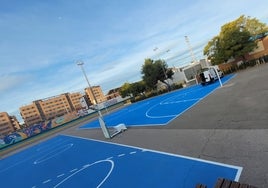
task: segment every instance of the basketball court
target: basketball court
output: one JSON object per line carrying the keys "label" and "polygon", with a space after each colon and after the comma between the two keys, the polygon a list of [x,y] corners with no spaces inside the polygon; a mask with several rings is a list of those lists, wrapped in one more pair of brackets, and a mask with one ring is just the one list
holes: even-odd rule
{"label": "basketball court", "polygon": [[[23,187],[28,188],[51,187],[71,187],[168,187],[180,187],[184,188],[194,187],[199,183],[212,187],[218,178],[223,177],[232,180],[238,181],[243,167],[236,166],[184,156],[136,147],[125,145],[112,143],[79,137],[64,135],[59,135],[3,159],[0,164],[0,174],[1,184],[5,187]],[[105,121],[108,126],[115,126],[122,123],[128,126],[154,126],[165,125],[200,101],[220,86],[218,82],[205,86],[205,87],[198,85],[172,92],[133,104],[113,113],[109,113],[104,116]],[[100,128],[97,120],[84,125],[79,129],[85,129]],[[222,78],[223,84],[233,77],[233,75]]]}
{"label": "basketball court", "polygon": [[135,147],[76,137],[64,135],[58,135],[48,140],[33,146],[2,160],[0,164],[0,173],[1,185],[4,187],[21,187],[25,188],[58,187],[70,188],[77,187],[134,187],[178,187],[185,188],[194,187],[198,183],[202,183],[212,187],[218,178],[222,177],[234,180],[238,180],[242,169],[241,167],[235,166],[183,156]]}
{"label": "basketball court", "polygon": [[[164,94],[156,97],[151,98],[132,104],[112,113],[107,112],[103,112],[105,122],[108,127],[112,127],[120,124],[124,124],[128,127],[136,126],[158,126],[165,125],[196,104],[208,95],[221,86],[218,81],[213,83],[205,86],[196,85]],[[80,127],[80,129],[100,128],[99,121],[95,120]],[[228,75],[222,78],[222,83],[228,82],[234,75]]]}

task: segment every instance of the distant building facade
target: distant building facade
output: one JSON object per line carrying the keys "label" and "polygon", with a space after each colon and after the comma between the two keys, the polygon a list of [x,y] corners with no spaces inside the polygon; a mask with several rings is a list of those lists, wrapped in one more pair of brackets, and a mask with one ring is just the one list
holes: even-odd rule
{"label": "distant building facade", "polygon": [[119,97],[120,95],[120,88],[116,88],[109,90],[106,96],[107,101],[108,100]]}
{"label": "distant building facade", "polygon": [[184,84],[185,80],[185,75],[182,69],[177,67],[173,67],[172,70],[174,74],[173,74],[171,82],[173,84]]}
{"label": "distant building facade", "polygon": [[262,59],[263,57],[268,55],[268,33],[265,35],[264,35],[256,40],[257,44],[257,48],[255,49],[247,55],[246,54],[246,58],[247,60],[258,59],[259,57],[260,61],[264,60]]}
{"label": "distant building facade", "polygon": [[36,103],[31,103],[33,104],[26,105],[22,107],[19,108],[20,113],[22,118],[23,119],[26,126],[29,126],[37,123],[42,122],[44,117],[42,116],[41,115],[40,111],[37,106]]}
{"label": "distant building facade", "polygon": [[11,116],[6,112],[0,112],[0,137],[8,134],[15,131],[16,130],[20,129],[20,126],[18,121],[15,116]]}
{"label": "distant building facade", "polygon": [[32,104],[20,107],[20,113],[24,121],[27,126],[33,125],[41,122],[44,121],[50,120],[56,117],[58,117],[71,112],[80,110],[82,107],[80,101],[80,99],[84,96],[80,93],[66,93],[60,95],[40,100],[33,101]]}
{"label": "distant building facade", "polygon": [[[85,92],[90,104],[89,105],[89,106],[93,104],[96,104],[104,102],[107,100],[105,96],[102,91],[101,87],[99,86],[92,86],[90,90],[90,88],[85,88]],[[97,101],[95,101],[95,99],[96,98]],[[92,88],[92,93],[91,91]],[[94,96],[93,95],[94,93]],[[95,96],[95,98],[94,97]]]}
{"label": "distant building facade", "polygon": [[70,103],[72,106],[73,112],[74,110],[76,111],[81,109],[82,108],[83,108],[81,104],[81,99],[83,96],[84,95],[78,92],[75,93],[73,93],[67,94],[67,95],[70,101]]}
{"label": "distant building facade", "polygon": [[[173,73],[172,78],[170,79],[165,80],[165,82],[169,84],[169,85],[173,85],[174,83],[174,85],[183,84],[186,82],[185,79],[185,74],[182,68],[176,67],[172,67],[171,69]],[[158,81],[157,84],[157,90],[164,90],[168,89],[167,85],[164,83],[160,81]]]}
{"label": "distant building facade", "polygon": [[186,83],[190,84],[195,83],[196,83],[196,75],[200,73],[202,69],[202,67],[200,63],[196,63],[192,64],[188,66],[183,68],[183,71],[185,75],[185,79]]}

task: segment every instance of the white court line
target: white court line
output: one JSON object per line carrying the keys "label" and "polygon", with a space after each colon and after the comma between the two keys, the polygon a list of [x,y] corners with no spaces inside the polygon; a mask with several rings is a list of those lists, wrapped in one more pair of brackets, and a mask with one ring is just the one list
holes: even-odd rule
{"label": "white court line", "polygon": [[173,117],[177,115],[175,114],[168,115],[162,116],[150,116],[148,113],[154,108],[160,104],[161,103],[157,104],[156,104],[151,107],[147,110],[145,114],[147,116],[145,117],[152,118],[162,118]]}
{"label": "white court line", "polygon": [[[61,184],[67,180],[69,178],[81,171],[94,165],[95,164],[100,163],[101,161],[103,162],[108,161],[110,162],[113,157],[110,157],[104,160],[98,161],[97,161],[91,164],[87,164],[83,165],[83,167],[82,168],[78,170],[78,168],[73,169],[68,172],[72,173],[74,174],[72,174],[70,175],[55,186],[56,187],[60,184]],[[127,154],[124,153],[117,155],[117,157],[122,157],[126,155]],[[51,179],[47,179],[49,180],[46,180],[42,182],[43,184],[47,183],[51,181]],[[65,175],[64,173],[60,174],[55,177],[59,178]],[[133,151],[128,154],[133,154],[137,153],[137,151]],[[33,188],[37,187],[35,186],[31,187]],[[101,184],[98,185],[98,186],[99,187]],[[104,181],[105,180],[101,181],[104,182]],[[70,138],[72,138],[71,136]],[[74,171],[75,173],[73,173]]]}
{"label": "white court line", "polygon": [[76,136],[70,135],[68,135],[60,134],[64,136],[77,138],[81,139],[86,140],[103,143],[110,145],[114,145],[119,146],[131,148],[140,150],[143,152],[153,152],[155,153],[167,155],[191,160],[205,163],[210,164],[226,167],[230,168],[237,169],[237,173],[235,179],[235,181],[239,181],[240,176],[243,169],[243,167],[238,166],[230,165],[223,163],[216,162],[212,161],[210,161],[198,158],[194,158],[192,157],[175,154],[171,153],[163,152],[155,150],[147,149],[134,146],[126,145],[125,144],[113,143],[105,141],[100,140],[92,139]]}
{"label": "white court line", "polygon": [[50,179],[43,181],[43,184],[45,184],[51,181],[51,179]]}
{"label": "white court line", "polygon": [[[147,110],[145,114],[146,116],[146,117],[154,119],[153,118],[157,119],[155,118],[164,118],[177,117],[178,114],[172,114],[161,116],[155,116],[149,115],[149,112],[156,107],[160,105],[166,105],[178,103],[182,103],[186,102],[197,101],[197,102],[203,99],[204,98],[197,98],[181,100],[175,101],[177,100],[170,102],[166,102],[164,101],[169,101],[173,98],[177,98],[181,96],[185,96],[187,95],[185,92],[184,94],[180,94],[169,97],[152,106]],[[198,89],[196,90],[201,90],[199,89]],[[190,93],[189,91],[188,93]]]}
{"label": "white court line", "polygon": [[99,160],[101,161],[97,161],[91,164],[84,165],[83,168],[82,168],[70,175],[54,186],[54,188],[57,188],[58,187],[65,182],[71,178],[75,175],[84,170],[87,168],[88,168],[99,163],[108,162],[111,164],[111,167],[109,171],[102,181],[100,182],[96,188],[99,188],[107,179],[110,175],[114,168],[114,162],[110,160]]}
{"label": "white court line", "polygon": [[[160,104],[168,104],[165,101],[182,96],[185,96],[190,93],[196,92],[203,89],[202,87],[186,92],[185,93],[172,96],[166,99],[165,99],[158,104],[153,105],[153,106],[146,111],[145,115],[149,118],[164,118],[173,117],[172,119],[168,121],[165,125],[167,124],[175,118],[179,116],[183,113],[190,109],[191,108],[200,101],[207,97],[209,95],[216,90],[220,88],[219,86],[216,86],[213,90],[207,93],[207,94],[200,98],[189,99],[187,100],[181,100],[181,102],[189,102],[191,100],[196,100],[196,102],[190,106],[180,113],[178,114],[173,114],[162,116],[150,116],[149,113],[151,110]],[[224,82],[224,84],[231,80],[235,75],[234,75],[229,78],[229,79]],[[205,87],[212,87],[215,85],[209,85]],[[185,89],[187,89],[186,87]]]}
{"label": "white court line", "polygon": [[[172,118],[168,121],[163,123],[154,124],[156,123],[148,123],[150,124],[143,123],[142,125],[140,124],[129,124],[126,126],[131,127],[136,127],[153,126],[163,126],[168,124],[176,118],[190,109],[198,103],[195,103],[191,106],[190,106],[180,113],[178,114],[164,116],[158,117],[149,117],[151,116],[145,113],[145,117],[146,116],[149,118],[156,118],[154,119],[161,118]],[[179,90],[185,92],[177,95],[175,96],[185,96],[189,94],[190,93],[198,92],[198,91],[203,89],[201,88],[196,88],[192,89],[192,87],[196,87],[196,85],[192,85],[194,86],[189,86],[185,88]],[[200,99],[200,100],[196,102],[198,102],[202,100],[213,92],[217,89],[223,88],[225,87],[219,87],[219,86],[215,88],[212,91],[201,98]],[[223,86],[236,76],[236,74],[235,74],[231,76],[226,80],[224,80],[223,85]],[[85,127],[83,128],[76,128],[79,129],[96,129],[99,127]],[[208,85],[204,87],[211,87],[214,85]],[[169,95],[169,93],[166,93],[162,95]],[[191,89],[190,91],[185,91],[183,90],[188,90]],[[172,91],[175,92],[177,91]],[[215,84],[217,84],[216,82]],[[172,98],[171,96],[170,98]]]}
{"label": "white court line", "polygon": [[59,178],[65,175],[63,172],[62,174],[58,175],[57,174],[57,178]]}
{"label": "white court line", "polygon": [[69,171],[71,173],[78,170],[77,168],[73,169]]}
{"label": "white court line", "polygon": [[65,145],[61,147],[55,148],[55,149],[50,151],[49,153],[42,157],[37,159],[32,163],[35,164],[35,165],[41,163],[50,159],[71,148],[74,144],[72,143]]}
{"label": "white court line", "polygon": [[[184,113],[196,105],[197,103],[205,98],[211,94],[216,90],[221,88],[223,88],[219,86],[215,88],[204,96],[198,101],[190,106],[180,113],[175,116],[175,117],[171,119],[167,122],[166,123],[165,125],[170,123],[174,119],[178,117],[182,114]],[[224,84],[228,82],[236,76],[236,74],[233,75],[227,80],[222,84]],[[208,86],[212,87],[211,85]],[[206,87],[208,87],[207,85]]]}
{"label": "white court line", "polygon": [[46,152],[55,148],[69,142],[69,140],[59,139],[57,140],[53,140],[53,144],[49,144],[42,146],[38,146],[38,145],[35,147],[39,147],[35,150],[39,152],[41,151],[42,152]]}
{"label": "white court line", "polygon": [[166,102],[161,103],[161,105],[166,105],[171,104],[182,103],[186,102],[197,101],[202,99],[204,98],[195,98],[193,99],[182,100],[178,101]]}
{"label": "white court line", "polygon": [[[25,158],[21,160],[16,163],[14,163],[11,165],[5,168],[0,169],[0,173],[5,172],[6,170],[10,170],[9,169],[14,167],[29,160],[29,161],[42,155],[42,153],[49,151],[50,150],[45,151],[41,151],[41,152],[39,151],[44,149],[42,148],[45,148],[49,146],[48,144],[48,146],[44,146],[40,147],[41,143],[38,144],[31,147],[29,148],[34,148],[34,150],[36,146],[38,148],[35,150],[39,152],[35,154],[34,154],[27,158]],[[55,142],[58,142],[63,140],[64,139],[58,138],[60,139],[53,140],[53,143]],[[54,148],[55,147],[54,144],[52,144],[52,147],[50,144],[50,148]],[[68,139],[67,139],[65,140],[63,141],[65,142],[60,142],[63,143],[68,142]],[[56,138],[55,136],[54,138]]]}
{"label": "white court line", "polygon": [[134,107],[129,109],[128,112],[131,112],[136,110],[140,108],[149,104],[149,102],[147,102],[141,105],[135,105],[138,106],[134,108]]}

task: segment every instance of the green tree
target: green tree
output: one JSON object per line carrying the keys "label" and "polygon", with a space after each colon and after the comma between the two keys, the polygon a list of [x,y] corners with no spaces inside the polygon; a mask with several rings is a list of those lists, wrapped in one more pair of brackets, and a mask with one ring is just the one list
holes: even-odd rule
{"label": "green tree", "polygon": [[237,20],[238,24],[242,25],[240,26],[247,29],[246,30],[250,33],[251,36],[255,36],[266,32],[268,31],[268,27],[265,23],[261,23],[258,19],[254,18],[246,17],[244,15],[240,16]]}
{"label": "green tree", "polygon": [[142,67],[141,73],[143,74],[142,79],[143,77],[143,80],[147,86],[147,87],[151,89],[155,89],[157,82],[160,81],[166,84],[169,89],[170,87],[170,86],[168,82],[166,81],[169,77],[171,79],[174,73],[173,72],[170,68],[169,70],[168,67],[167,63],[163,60],[158,60],[154,61],[151,59],[145,59],[145,61]]}
{"label": "green tree", "polygon": [[136,96],[143,95],[146,89],[146,87],[144,81],[140,81],[138,82],[132,83],[130,87],[131,93],[134,95],[132,96]]}
{"label": "green tree", "polygon": [[255,41],[251,39],[255,36],[262,33],[267,32],[268,30],[267,26],[259,21],[255,18],[246,17],[243,15],[237,19],[222,26],[220,33],[208,42],[203,51],[205,56],[206,54],[213,64],[219,64],[227,61],[231,58],[240,58],[245,59],[245,55],[253,50],[258,46]]}
{"label": "green tree", "polygon": [[121,86],[120,91],[119,90],[121,96],[124,97],[131,96],[135,97],[141,95],[143,95],[146,89],[146,85],[145,85],[144,81],[137,81],[139,82],[129,83],[125,83]]}
{"label": "green tree", "polygon": [[124,83],[121,87],[119,91],[120,95],[124,98],[124,97],[131,96],[131,84],[126,82],[127,83]]}

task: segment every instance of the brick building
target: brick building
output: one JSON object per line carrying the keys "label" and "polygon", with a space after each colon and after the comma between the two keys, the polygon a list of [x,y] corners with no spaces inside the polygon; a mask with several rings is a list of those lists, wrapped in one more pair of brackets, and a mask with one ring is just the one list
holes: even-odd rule
{"label": "brick building", "polygon": [[16,130],[20,129],[20,126],[18,121],[15,116],[8,116],[10,115],[6,112],[0,112],[0,137],[1,137],[10,133]]}
{"label": "brick building", "polygon": [[[105,96],[102,91],[101,87],[99,86],[92,86],[90,90],[90,88],[85,88],[85,92],[90,104],[87,104],[90,106],[92,104],[96,104],[101,103],[107,100]],[[94,97],[95,96],[95,97],[97,101],[95,101]],[[92,88],[93,94],[91,91]],[[92,95],[94,94],[94,96]]]}
{"label": "brick building", "polygon": [[106,99],[109,100],[120,96],[120,88],[117,88],[109,90],[106,96]]}
{"label": "brick building", "polygon": [[52,119],[56,117],[58,117],[71,112],[80,110],[82,107],[80,103],[80,99],[82,98],[82,94],[80,93],[66,93],[60,95],[40,100],[33,101],[32,104],[26,105],[19,108],[20,112],[23,119],[26,125],[28,126]]}
{"label": "brick building", "polygon": [[268,34],[265,36],[261,37],[256,40],[257,44],[257,48],[252,52],[246,55],[246,59],[248,60],[259,59],[260,57],[260,61],[262,57],[263,59],[263,57],[268,55]]}

